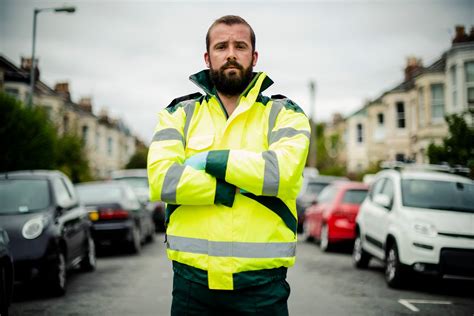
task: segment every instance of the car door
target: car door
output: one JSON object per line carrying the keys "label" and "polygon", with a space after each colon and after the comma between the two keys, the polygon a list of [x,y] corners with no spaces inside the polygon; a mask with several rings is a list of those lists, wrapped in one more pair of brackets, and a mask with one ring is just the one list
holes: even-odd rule
{"label": "car door", "polygon": [[377,201],[374,201],[374,214],[373,212],[375,226],[372,231],[373,235],[373,239],[374,244],[382,251],[383,255],[385,254],[385,243],[387,236],[389,225],[389,217],[391,213],[394,200],[394,181],[391,177],[386,177],[381,192],[381,194],[388,197],[389,205],[378,204]]}
{"label": "car door", "polygon": [[76,207],[74,204],[72,193],[68,190],[64,180],[60,176],[52,178],[52,183],[54,192],[58,207],[57,214],[57,220],[61,234],[61,235],[65,242],[67,247],[67,261],[70,262],[81,254],[82,250],[84,236],[81,232],[81,219],[78,215]]}
{"label": "car door", "polygon": [[380,222],[383,218],[383,214],[388,211],[374,201],[374,197],[382,193],[387,178],[381,177],[374,183],[366,202],[363,206],[364,206],[363,212],[361,212],[362,236],[364,240],[364,247],[374,254],[379,256],[383,256],[383,242],[380,237]]}

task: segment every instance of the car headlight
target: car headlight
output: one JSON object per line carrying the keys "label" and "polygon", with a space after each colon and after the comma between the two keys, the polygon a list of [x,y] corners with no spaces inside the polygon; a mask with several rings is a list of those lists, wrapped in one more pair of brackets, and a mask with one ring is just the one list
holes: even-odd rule
{"label": "car headlight", "polygon": [[30,220],[25,223],[22,229],[22,234],[25,239],[34,239],[41,235],[44,229],[46,222],[45,218],[41,217],[37,217]]}
{"label": "car headlight", "polygon": [[415,232],[419,233],[419,234],[431,237],[435,237],[437,235],[437,231],[435,226],[431,224],[425,223],[415,223],[413,227],[414,227]]}

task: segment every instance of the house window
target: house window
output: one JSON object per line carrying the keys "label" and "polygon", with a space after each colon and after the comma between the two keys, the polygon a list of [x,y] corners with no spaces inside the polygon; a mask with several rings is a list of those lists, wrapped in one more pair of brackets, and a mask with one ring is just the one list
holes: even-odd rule
{"label": "house window", "polygon": [[109,156],[113,155],[112,154],[113,148],[112,149],[113,143],[113,141],[111,137],[108,137],[107,142],[107,151]]}
{"label": "house window", "polygon": [[378,113],[377,116],[377,121],[379,126],[383,126],[384,124],[384,114],[382,113]]}
{"label": "house window", "polygon": [[401,162],[405,161],[405,154],[401,153],[397,153],[395,157],[395,160],[398,161],[403,161]]}
{"label": "house window", "polygon": [[419,126],[422,127],[425,125],[425,120],[424,101],[424,88],[422,87],[420,87],[418,91],[418,110]]}
{"label": "house window", "polygon": [[19,99],[20,96],[19,89],[15,88],[12,88],[6,87],[5,90],[6,93],[12,96],[17,99]]}
{"label": "house window", "polygon": [[450,69],[451,84],[452,94],[452,102],[453,108],[456,108],[457,106],[457,80],[456,76],[457,76],[456,66],[454,64]]}
{"label": "house window", "polygon": [[406,124],[405,119],[405,110],[404,103],[402,102],[398,102],[396,103],[397,119],[397,127],[400,128],[405,128]]}
{"label": "house window", "polygon": [[439,120],[443,119],[444,115],[444,88],[442,84],[435,84],[431,85],[432,107],[432,119],[440,121]]}
{"label": "house window", "polygon": [[88,141],[88,135],[89,127],[86,125],[85,124],[82,128],[82,140],[84,145],[86,145]]}
{"label": "house window", "polygon": [[374,140],[376,141],[380,141],[384,139],[385,137],[384,118],[384,114],[382,113],[378,113],[377,116],[377,124],[374,133]]}
{"label": "house window", "polygon": [[474,109],[474,61],[470,61],[470,62],[465,63],[465,74],[466,78],[467,96],[467,103],[468,109]]}
{"label": "house window", "polygon": [[362,124],[358,123],[360,124],[357,124],[356,129],[356,138],[357,136],[356,141],[358,143],[362,143],[363,141],[363,128]]}

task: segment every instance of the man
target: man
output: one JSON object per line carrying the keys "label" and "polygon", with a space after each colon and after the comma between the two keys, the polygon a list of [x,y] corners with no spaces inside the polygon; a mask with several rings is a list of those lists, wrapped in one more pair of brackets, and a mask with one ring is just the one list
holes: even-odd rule
{"label": "man", "polygon": [[310,129],[308,120],[301,109],[290,100],[282,96],[269,98],[260,94],[274,82],[264,73],[254,73],[253,69],[259,57],[255,49],[255,35],[249,24],[239,16],[224,16],[215,21],[208,30],[204,58],[209,69],[190,76],[191,80],[204,90],[206,95],[194,94],[176,99],[165,109],[161,111],[148,156],[148,168],[151,200],[164,200],[167,204],[167,255],[173,261],[174,279],[171,315],[288,315],[287,302],[290,292],[286,277],[287,267],[294,265],[296,244],[296,209],[295,200],[301,186],[302,174],[308,152]]}

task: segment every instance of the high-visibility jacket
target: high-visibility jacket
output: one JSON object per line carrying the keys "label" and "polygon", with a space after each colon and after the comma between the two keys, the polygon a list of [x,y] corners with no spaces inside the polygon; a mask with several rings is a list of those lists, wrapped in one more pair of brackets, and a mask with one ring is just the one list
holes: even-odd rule
{"label": "high-visibility jacket", "polygon": [[[180,266],[187,266],[207,273],[207,281],[210,289],[230,290],[239,288],[239,277],[247,272],[272,271],[292,266],[295,262],[297,215],[295,201],[302,182],[302,173],[308,153],[310,130],[309,122],[303,111],[292,101],[282,96],[266,97],[260,93],[274,82],[263,72],[255,74],[247,89],[241,94],[236,109],[229,117],[211,83],[207,69],[189,77],[205,91],[206,95],[196,94],[176,99],[165,109],[159,112],[158,122],[148,154],[148,170],[151,200],[161,200],[167,203],[167,256]],[[206,170],[197,170],[184,164],[185,160],[198,153],[208,151]]]}

